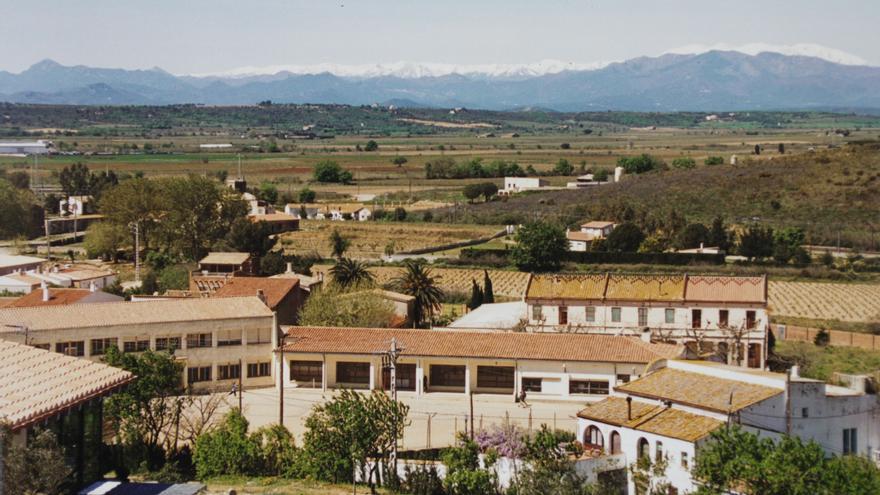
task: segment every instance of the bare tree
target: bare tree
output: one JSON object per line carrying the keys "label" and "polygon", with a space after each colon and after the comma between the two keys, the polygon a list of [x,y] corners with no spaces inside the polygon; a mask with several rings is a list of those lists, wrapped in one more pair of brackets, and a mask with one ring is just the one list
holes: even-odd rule
{"label": "bare tree", "polygon": [[208,394],[188,397],[186,408],[182,408],[180,419],[180,433],[172,436],[185,443],[194,444],[196,439],[204,433],[213,429],[224,410],[228,409],[229,405],[224,394]]}
{"label": "bare tree", "polygon": [[710,346],[708,340],[708,331],[704,328],[686,328],[685,332],[688,340],[686,344],[693,344],[692,348],[697,357],[701,358],[713,350]]}
{"label": "bare tree", "polygon": [[755,329],[753,328],[748,328],[744,322],[741,326],[729,325],[719,325],[719,329],[723,335],[725,340],[732,345],[733,361],[738,366],[742,366],[742,362],[744,357],[744,347],[743,343],[747,340],[748,335]]}

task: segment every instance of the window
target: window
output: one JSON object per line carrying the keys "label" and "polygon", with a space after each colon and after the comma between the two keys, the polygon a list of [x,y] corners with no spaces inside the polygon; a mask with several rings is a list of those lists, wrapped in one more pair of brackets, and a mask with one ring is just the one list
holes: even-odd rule
{"label": "window", "polygon": [[585,309],[585,320],[588,322],[595,322],[596,320],[596,308],[593,306],[587,306]]}
{"label": "window", "polygon": [[493,388],[508,389],[512,390],[514,387],[514,367],[485,366],[477,366],[477,387],[482,388]]}
{"label": "window", "polygon": [[719,327],[724,327],[728,326],[729,322],[729,311],[727,310],[719,310],[719,319],[718,323]]}
{"label": "window", "polygon": [[542,306],[538,305],[534,305],[533,307],[532,305],[532,319],[535,321],[540,321],[543,319],[542,310]]}
{"label": "window", "polygon": [[619,307],[612,307],[611,312],[611,318],[612,322],[621,322],[621,308]]}
{"label": "window", "polygon": [[692,309],[692,328],[702,328],[702,309]]}
{"label": "window", "polygon": [[105,354],[108,349],[112,346],[117,346],[117,338],[103,338],[99,339],[91,339],[91,348],[90,355],[101,355]]}
{"label": "window", "polygon": [[543,380],[540,378],[528,378],[524,377],[521,381],[521,389],[526,392],[535,392],[540,393],[542,390],[542,384]]}
{"label": "window", "polygon": [[466,376],[465,366],[445,365],[430,365],[430,382],[432,386],[465,387],[465,374]]}
{"label": "window", "polygon": [[629,383],[630,381],[630,375],[628,374],[616,374],[616,379],[618,383]]}
{"label": "window", "polygon": [[670,324],[676,323],[675,322],[675,309],[671,308],[666,308],[665,311],[665,323]]}
{"label": "window", "polygon": [[638,458],[649,458],[650,454],[649,449],[650,448],[648,440],[644,438],[640,438],[637,443],[637,452]]}
{"label": "window", "polygon": [[39,349],[45,350],[49,350],[50,348],[50,344],[48,343],[43,343],[41,344],[32,344],[32,347]]}
{"label": "window", "polygon": [[336,362],[336,382],[355,384],[366,385],[370,383],[370,363],[348,362]]}
{"label": "window", "polygon": [[232,364],[218,365],[218,380],[239,379],[241,370],[240,364]]}
{"label": "window", "polygon": [[655,447],[655,462],[660,462],[663,458],[663,446],[662,442],[658,441],[657,440]]}
{"label": "window", "polygon": [[[305,387],[319,387],[323,382],[323,364],[319,361],[295,361],[291,360],[289,364],[290,370],[290,380],[296,381],[298,386]],[[339,365],[345,363],[337,363],[337,381],[346,381],[341,378],[339,374]]]}
{"label": "window", "polygon": [[252,328],[247,330],[247,345],[254,344],[271,343],[271,328],[264,328]]}
{"label": "window", "polygon": [[70,356],[80,357],[84,356],[84,341],[74,341],[70,342],[60,342],[56,343],[56,352]]}
{"label": "window", "polygon": [[568,308],[565,306],[560,306],[558,309],[558,323],[561,325],[566,325],[568,322]]}
{"label": "window", "polygon": [[242,341],[241,334],[241,330],[225,330],[218,332],[217,347],[226,346],[234,346],[241,345]]}
{"label": "window", "polygon": [[803,407],[801,411],[801,416],[804,418],[808,418],[809,416],[809,412],[807,407]]}
{"label": "window", "polygon": [[192,383],[203,382],[212,380],[211,376],[212,366],[203,366],[201,367],[191,367],[187,368],[187,379],[188,383]]}
{"label": "window", "polygon": [[270,369],[271,363],[267,362],[263,362],[259,363],[247,363],[247,378],[265,377],[270,376]]}
{"label": "window", "polygon": [[746,327],[747,329],[751,329],[755,327],[756,325],[756,315],[755,311],[751,310],[747,310],[749,311],[746,311]]}
{"label": "window", "polygon": [[150,345],[149,338],[142,339],[128,340],[123,342],[123,352],[129,353],[134,352],[144,352],[150,349]]}
{"label": "window", "polygon": [[199,333],[197,334],[187,334],[187,348],[195,348],[212,347],[212,333]]}
{"label": "window", "polygon": [[177,337],[157,337],[155,341],[155,350],[160,351],[166,350],[168,351],[181,349],[181,339],[178,335]]}
{"label": "window", "polygon": [[858,452],[857,439],[857,428],[847,428],[843,430],[843,454],[855,454]]}
{"label": "window", "polygon": [[569,383],[569,393],[574,394],[608,395],[609,391],[609,384],[607,381],[591,380],[571,380]]}
{"label": "window", "polygon": [[[403,391],[415,391],[416,387],[416,365],[412,363],[398,363],[396,366],[396,389]],[[390,368],[383,368],[382,373],[382,385],[384,390],[390,390],[391,378],[391,372]]]}
{"label": "window", "polygon": [[647,308],[643,307],[639,307],[638,310],[638,326],[641,327],[646,327],[647,325]]}
{"label": "window", "polygon": [[621,445],[621,435],[616,431],[611,432],[611,453],[612,455],[616,454],[620,454],[622,452]]}
{"label": "window", "polygon": [[593,425],[590,425],[585,432],[584,439],[584,443],[587,445],[602,448],[604,445],[604,439],[601,430],[597,427]]}
{"label": "window", "polygon": [[689,465],[689,460],[688,453],[686,452],[681,452],[680,461],[681,467],[685,469],[688,469]]}

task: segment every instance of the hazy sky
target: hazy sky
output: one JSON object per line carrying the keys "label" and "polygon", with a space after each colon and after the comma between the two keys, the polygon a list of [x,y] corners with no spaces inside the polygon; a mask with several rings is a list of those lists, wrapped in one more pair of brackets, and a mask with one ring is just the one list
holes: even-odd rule
{"label": "hazy sky", "polygon": [[727,43],[733,45],[757,42],[772,44],[815,43],[847,52],[875,65],[880,65],[880,1],[876,0],[717,0],[415,0],[47,0],[0,0],[0,69],[18,72],[41,59],[51,58],[61,63],[110,67],[143,68],[158,66],[176,74],[221,71],[243,66],[332,63],[343,64],[383,63],[400,61],[469,64],[496,63],[529,63],[548,58],[581,63],[620,60],[642,55],[656,55],[683,45]]}

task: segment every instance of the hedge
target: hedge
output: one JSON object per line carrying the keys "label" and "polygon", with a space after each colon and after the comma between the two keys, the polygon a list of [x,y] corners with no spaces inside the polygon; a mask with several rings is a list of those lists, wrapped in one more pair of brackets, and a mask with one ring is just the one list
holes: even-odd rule
{"label": "hedge", "polygon": [[[722,254],[674,253],[599,252],[580,252],[568,251],[564,257],[564,261],[589,264],[644,264],[667,265],[679,265],[702,264],[723,265],[726,257]],[[510,251],[501,249],[463,249],[459,257],[464,260],[476,261],[482,258],[491,256],[505,258],[509,257]]]}

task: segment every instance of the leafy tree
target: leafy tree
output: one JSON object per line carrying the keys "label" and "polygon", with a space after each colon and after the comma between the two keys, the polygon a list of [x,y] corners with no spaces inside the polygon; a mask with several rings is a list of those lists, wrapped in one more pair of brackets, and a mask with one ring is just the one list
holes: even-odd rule
{"label": "leafy tree", "polygon": [[87,228],[84,246],[89,257],[99,257],[105,260],[112,260],[115,264],[118,260],[118,254],[120,249],[126,244],[130,237],[129,231],[118,224],[100,222],[93,223]]}
{"label": "leafy tree", "polygon": [[520,270],[529,271],[553,271],[559,269],[563,258],[568,249],[568,241],[563,228],[557,225],[540,222],[535,222],[524,225],[518,229],[515,236],[516,244],[511,253],[511,260]]}
{"label": "leafy tree", "polygon": [[406,158],[402,156],[396,156],[392,159],[392,163],[399,167],[400,167],[407,163],[408,162],[407,158]]}
{"label": "leafy tree", "polygon": [[638,174],[661,169],[665,167],[665,164],[659,159],[648,154],[642,154],[634,157],[620,157],[617,162],[617,165],[624,168],[624,171],[628,174]]}
{"label": "leafy tree", "polygon": [[341,259],[350,246],[350,240],[339,233],[338,229],[334,229],[331,233],[330,239],[331,251],[334,258]]}
{"label": "leafy tree", "polygon": [[704,164],[708,166],[723,165],[724,161],[723,157],[719,156],[709,156],[704,160]]}
{"label": "leafy tree", "polygon": [[484,197],[487,202],[498,193],[499,188],[495,183],[489,182],[481,184],[481,193]]}
{"label": "leafy tree", "polygon": [[169,290],[184,290],[189,288],[189,271],[185,265],[171,265],[161,270],[158,276],[158,285],[161,292],[165,292]]}
{"label": "leafy tree", "polygon": [[365,144],[364,149],[365,151],[370,152],[377,151],[379,147],[378,143],[374,140],[370,140]]}
{"label": "leafy tree", "polygon": [[345,289],[356,286],[368,286],[374,284],[374,276],[368,269],[365,263],[347,258],[340,258],[330,270],[330,274],[334,283],[343,289]]}
{"label": "leafy tree", "polygon": [[724,218],[720,216],[716,216],[713,220],[709,233],[708,243],[712,246],[716,246],[724,252],[729,252],[731,245],[731,235],[724,222]]}
{"label": "leafy tree", "polygon": [[55,434],[51,430],[37,429],[25,446],[11,443],[12,434],[8,426],[0,426],[0,451],[3,455],[0,461],[3,465],[0,489],[3,493],[29,495],[59,495],[66,492],[64,485],[73,471],[66,462],[66,455]]}
{"label": "leafy tree", "polygon": [[142,353],[121,353],[117,347],[112,346],[105,355],[104,360],[108,365],[121,368],[134,374],[138,378],[121,391],[106,399],[105,410],[108,418],[113,421],[125,444],[142,456],[151,470],[159,467],[164,461],[164,452],[161,441],[169,439],[164,434],[175,419],[179,419],[182,404],[180,396],[183,391],[181,387],[181,378],[184,364],[168,352],[148,350]]}
{"label": "leafy tree", "polygon": [[394,210],[393,215],[393,219],[396,221],[403,221],[406,219],[407,215],[407,211],[402,207],[396,207]]}
{"label": "leafy tree", "polygon": [[741,232],[739,238],[738,250],[740,255],[744,256],[750,260],[761,259],[766,258],[772,255],[774,250],[774,238],[773,231],[770,227],[764,228],[753,224]]}
{"label": "leafy tree", "polygon": [[479,449],[474,442],[462,437],[458,446],[446,449],[441,453],[441,458],[447,469],[447,473],[443,483],[448,495],[492,495],[496,494],[495,485],[495,476],[487,470],[480,469],[479,456]]}
{"label": "leafy tree", "polygon": [[281,251],[270,251],[260,258],[260,274],[263,276],[270,276],[282,273],[286,270],[286,264],[284,256]]}
{"label": "leafy tree", "polygon": [[596,170],[593,174],[593,179],[598,182],[605,182],[609,180],[609,171],[603,168]]}
{"label": "leafy tree", "polygon": [[43,202],[43,207],[48,214],[59,214],[59,207],[60,197],[54,193],[50,193],[45,196]]}
{"label": "leafy tree", "polygon": [[471,310],[475,309],[483,304],[483,294],[482,290],[473,278],[472,281],[472,290],[470,299],[467,307]]}
{"label": "leafy tree", "polygon": [[754,149],[754,154],[756,155],[760,155],[761,153],[761,147],[759,144],[755,144]]}
{"label": "leafy tree", "polygon": [[574,166],[567,160],[563,158],[560,158],[555,165],[553,171],[554,175],[560,175],[567,176],[571,175],[574,171]]}
{"label": "leafy tree", "polygon": [[268,223],[263,221],[255,222],[246,217],[241,217],[233,221],[225,238],[226,243],[231,251],[242,252],[246,252],[259,259],[266,255],[270,251],[276,242],[272,237],[272,230]]}
{"label": "leafy tree", "polygon": [[308,187],[306,187],[299,191],[298,196],[298,201],[301,203],[313,203],[316,197],[316,193]]}
{"label": "leafy tree", "polygon": [[823,328],[818,331],[814,338],[814,345],[821,347],[827,347],[830,343],[830,335],[828,331]]}
{"label": "leafy tree", "polygon": [[346,171],[336,162],[332,160],[326,159],[318,162],[315,166],[313,176],[316,181],[326,183],[345,183],[350,182],[351,178],[350,171],[346,177]]}
{"label": "leafy tree", "polygon": [[463,188],[462,193],[469,202],[473,202],[474,200],[482,195],[482,191],[481,184],[473,183],[475,184],[468,184]]}
{"label": "leafy tree", "polygon": [[483,303],[490,304],[495,302],[494,295],[493,284],[487,270],[484,270],[483,295]]}
{"label": "leafy tree", "polygon": [[269,182],[262,182],[259,187],[259,189],[256,194],[257,197],[262,200],[267,202],[269,204],[277,204],[278,200],[278,191],[277,186]]}
{"label": "leafy tree", "polygon": [[256,439],[248,435],[248,422],[237,409],[232,409],[226,416],[223,421],[218,427],[199,436],[194,446],[193,459],[198,477],[202,479],[224,475],[251,475],[259,468],[261,446],[257,443]]}
{"label": "leafy tree", "polygon": [[[153,236],[167,208],[168,197],[162,193],[160,182],[141,178],[134,179],[125,181],[104,193],[99,203],[100,211],[106,215],[108,221],[127,228],[130,224],[136,224],[139,228],[140,241],[145,250],[149,250]],[[132,245],[134,240],[132,235]]]}
{"label": "leafy tree", "polygon": [[778,146],[778,151],[780,154],[784,154],[785,152],[785,147],[784,143],[779,143]]}
{"label": "leafy tree", "polygon": [[692,169],[696,167],[696,163],[694,159],[690,157],[677,157],[672,162],[672,167],[680,169]]}
{"label": "leafy tree", "polygon": [[691,223],[682,230],[677,237],[676,242],[676,247],[679,249],[685,249],[696,248],[709,242],[711,234],[708,228],[704,225],[700,223]]}
{"label": "leafy tree", "polygon": [[63,168],[59,174],[59,181],[62,189],[66,196],[72,196],[87,195],[91,193],[91,174],[88,167],[82,163],[78,162]]}
{"label": "leafy tree", "polygon": [[566,495],[589,495],[594,493],[594,487],[588,485],[585,479],[575,471],[574,464],[565,450],[560,448],[560,444],[567,443],[572,444],[575,439],[572,433],[561,430],[552,431],[546,425],[542,424],[539,430],[527,442],[524,456],[529,462],[518,475],[507,495],[541,495],[547,493]]}
{"label": "leafy tree", "polygon": [[309,326],[361,327],[370,328],[388,328],[396,319],[393,305],[378,294],[369,290],[359,290],[353,285],[349,291],[344,291],[333,284],[311,295],[306,301],[299,315],[299,324]]}
{"label": "leafy tree", "polygon": [[162,180],[162,189],[167,198],[166,207],[161,223],[163,236],[168,246],[187,260],[199,259],[206,254],[213,242],[224,234],[236,217],[243,216],[243,211],[234,212],[232,206],[241,200],[222,194],[216,183],[206,178],[192,175],[188,177],[178,177]]}
{"label": "leafy tree", "polygon": [[36,200],[30,190],[19,190],[15,188],[6,180],[0,178],[0,239],[9,239],[19,236],[35,237],[43,231],[43,222],[42,209],[35,204]]}
{"label": "leafy tree", "polygon": [[629,222],[625,222],[615,227],[607,237],[606,242],[606,247],[608,251],[617,252],[636,252],[641,244],[645,239],[645,235],[639,227],[633,223]]}
{"label": "leafy tree", "polygon": [[30,186],[30,178],[27,172],[21,171],[15,171],[6,175],[7,180],[17,189],[28,189]]}
{"label": "leafy tree", "polygon": [[405,261],[404,272],[398,277],[392,280],[391,285],[395,290],[414,297],[414,306],[413,325],[422,326],[431,319],[436,311],[440,310],[440,304],[444,294],[439,285],[438,278],[433,277],[430,268],[426,267],[423,260],[416,260],[410,259]]}

